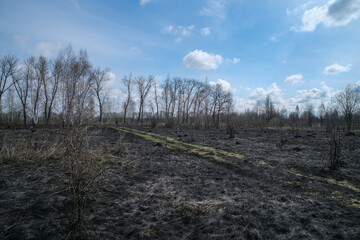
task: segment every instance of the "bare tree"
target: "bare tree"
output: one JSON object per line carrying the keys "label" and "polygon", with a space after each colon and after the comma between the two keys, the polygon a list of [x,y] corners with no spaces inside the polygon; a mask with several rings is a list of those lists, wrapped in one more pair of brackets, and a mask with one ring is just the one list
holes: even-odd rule
{"label": "bare tree", "polygon": [[51,79],[50,70],[50,63],[48,59],[42,56],[41,55],[35,65],[35,68],[37,77],[40,81],[41,82],[44,95],[44,103],[43,101],[44,109],[44,118],[47,124],[48,122],[47,118],[48,114],[48,110],[49,108],[48,106],[50,101],[50,97],[49,93],[50,89],[50,77]]}
{"label": "bare tree", "polygon": [[308,127],[312,127],[313,122],[314,118],[314,108],[312,104],[310,102],[306,107],[306,108],[302,115],[303,118],[306,122]]}
{"label": "bare tree", "polygon": [[99,121],[102,122],[103,122],[103,110],[104,102],[106,98],[106,91],[104,90],[104,86],[106,82],[110,80],[109,75],[109,71],[111,70],[107,68],[104,70],[102,70],[99,68],[95,69],[93,69],[94,87],[94,89],[99,106]]}
{"label": "bare tree", "polygon": [[34,67],[35,63],[35,59],[32,57],[25,60],[25,66],[14,73],[13,80],[14,85],[22,106],[23,116],[23,122],[25,126],[27,123],[27,116],[28,98],[30,87],[31,82],[35,79],[35,71]]}
{"label": "bare tree", "polygon": [[164,108],[165,118],[165,122],[168,122],[169,118],[170,108],[171,99],[170,97],[171,83],[170,78],[168,75],[163,84],[163,89],[161,97],[164,102]]}
{"label": "bare tree", "polygon": [[90,99],[92,97],[90,93],[93,85],[93,77],[91,73],[91,65],[88,59],[87,52],[83,50],[80,51],[78,55],[74,54],[70,45],[63,53],[64,54],[64,58],[63,62],[64,66],[64,73],[62,77],[64,79],[61,81],[62,95],[63,100],[62,102],[63,108],[62,112],[64,116],[63,119],[64,123],[68,125],[78,124],[82,123],[85,112],[89,109]]}
{"label": "bare tree", "polygon": [[353,85],[348,85],[344,90],[340,92],[335,95],[335,100],[337,104],[345,119],[348,133],[351,130],[352,126],[353,117],[359,110],[360,97],[359,88]]}
{"label": "bare tree", "polygon": [[59,54],[59,55],[52,64],[51,69],[52,78],[50,78],[50,88],[48,91],[48,98],[49,102],[47,106],[47,115],[45,116],[45,120],[47,124],[50,123],[52,115],[53,109],[56,99],[60,83],[64,74],[64,64],[63,59],[64,59],[62,54]]}
{"label": "bare tree", "polygon": [[31,98],[32,120],[32,124],[35,125],[38,123],[39,113],[40,104],[41,98],[41,93],[42,89],[46,94],[46,90],[43,89],[43,83],[46,81],[47,83],[48,73],[48,65],[46,60],[41,55],[38,60],[39,61],[35,61],[34,67],[35,73],[35,79],[32,81],[31,86]]}
{"label": "bare tree", "polygon": [[77,84],[76,85],[76,109],[75,118],[78,124],[81,124],[84,116],[87,110],[91,112],[94,108],[94,101],[91,102],[92,97],[91,92],[94,82],[93,76],[91,73],[91,65],[88,59],[87,51],[81,50],[79,54],[77,63],[78,67],[77,71],[79,71],[78,79],[76,79]]}
{"label": "bare tree", "polygon": [[194,93],[198,84],[198,82],[194,80],[186,79],[184,82],[184,88],[183,107],[183,122],[184,122],[188,123],[189,119],[189,112],[195,100]]}
{"label": "bare tree", "polygon": [[156,110],[156,118],[159,119],[159,103],[158,94],[157,83],[155,80],[154,85],[154,98]]}
{"label": "bare tree", "polygon": [[1,58],[0,59],[0,108],[0,120],[1,122],[2,112],[2,98],[5,92],[12,86],[13,82],[11,79],[14,74],[15,69],[18,61],[16,57],[12,55],[7,55]]}
{"label": "bare tree", "polygon": [[125,89],[122,89],[123,93],[126,94],[126,99],[123,105],[124,107],[123,123],[125,124],[126,122],[127,113],[130,105],[132,101],[132,90],[135,83],[135,79],[132,78],[132,74],[130,72],[129,76],[124,76],[121,80],[124,85]]}
{"label": "bare tree", "polygon": [[265,111],[266,120],[269,121],[274,117],[275,111],[274,105],[272,101],[271,102],[271,98],[270,95],[267,95],[267,96],[264,103]]}
{"label": "bare tree", "polygon": [[155,77],[150,75],[147,79],[141,76],[136,79],[137,88],[139,96],[139,106],[138,121],[139,123],[143,121],[144,109],[145,102],[149,92],[154,83],[154,78]]}
{"label": "bare tree", "polygon": [[323,101],[322,101],[318,109],[318,114],[320,121],[320,126],[322,127],[324,124],[324,119],[326,111],[326,109]]}

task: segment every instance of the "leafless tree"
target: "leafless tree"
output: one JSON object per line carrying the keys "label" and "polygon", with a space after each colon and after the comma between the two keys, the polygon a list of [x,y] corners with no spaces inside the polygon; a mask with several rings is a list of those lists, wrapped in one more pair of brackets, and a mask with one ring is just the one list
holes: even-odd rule
{"label": "leafless tree", "polygon": [[352,128],[352,123],[354,115],[359,111],[360,99],[359,87],[358,87],[354,85],[348,85],[344,90],[340,92],[335,95],[335,100],[337,104],[345,119],[348,133]]}
{"label": "leafless tree", "polygon": [[87,52],[83,50],[80,51],[78,55],[74,54],[70,45],[63,53],[64,55],[64,61],[63,61],[65,70],[63,76],[62,87],[63,101],[63,105],[64,123],[68,125],[78,124],[82,123],[84,113],[88,108],[89,101],[91,97],[91,89],[93,85],[93,77],[91,73],[91,65],[88,59]]}
{"label": "leafless tree", "polygon": [[2,98],[4,94],[12,85],[13,84],[12,77],[14,75],[14,71],[16,70],[17,63],[18,61],[16,57],[12,55],[7,55],[1,58],[0,59],[0,108],[0,120],[1,122],[2,112]]}
{"label": "leafless tree", "polygon": [[76,111],[75,115],[77,123],[80,124],[82,123],[83,117],[86,113],[86,110],[93,111],[94,107],[94,102],[95,101],[91,102],[92,97],[91,92],[94,82],[93,76],[91,73],[91,65],[88,59],[87,51],[81,50],[78,57],[77,66],[75,71],[79,71],[78,79],[75,79],[76,85]]}
{"label": "leafless tree", "polygon": [[195,91],[193,101],[193,111],[192,115],[195,116],[199,114],[200,114],[200,110],[204,99],[205,97],[205,87],[204,89],[205,84],[198,82]]}
{"label": "leafless tree", "polygon": [[48,59],[46,57],[40,56],[35,66],[36,72],[41,81],[44,94],[44,103],[43,101],[44,109],[44,118],[48,124],[47,118],[48,114],[48,107],[50,100],[50,92],[49,94],[50,88],[50,81],[51,77],[50,72],[50,63]]}
{"label": "leafless tree", "polygon": [[184,88],[183,95],[184,93],[183,102],[183,123],[188,123],[189,121],[189,113],[190,109],[194,103],[195,99],[194,93],[199,84],[198,83],[197,81],[190,79],[186,79],[183,84],[184,84]]}
{"label": "leafless tree", "polygon": [[122,89],[122,92],[126,95],[126,99],[123,105],[124,107],[123,123],[126,124],[126,119],[130,104],[131,104],[132,100],[132,93],[133,87],[135,83],[135,79],[132,78],[132,74],[130,72],[129,76],[124,76],[121,80],[125,88],[126,89]]}
{"label": "leafless tree", "polygon": [[324,119],[326,111],[326,109],[323,101],[322,101],[318,109],[318,114],[320,121],[320,126],[322,127],[324,124]]}
{"label": "leafless tree", "polygon": [[94,80],[94,89],[96,97],[98,101],[99,109],[99,121],[102,122],[103,122],[103,108],[106,97],[106,92],[104,88],[105,83],[110,80],[109,75],[109,73],[110,69],[101,70],[100,68],[96,68],[98,69],[93,69],[93,72],[92,72]]}
{"label": "leafless tree", "polygon": [[138,121],[139,123],[143,121],[144,109],[145,102],[149,92],[150,92],[152,86],[153,86],[155,77],[150,75],[147,79],[141,76],[136,79],[137,88],[139,96],[139,104]]}
{"label": "leafless tree", "polygon": [[47,124],[50,123],[54,106],[55,103],[57,98],[59,86],[64,74],[64,64],[63,60],[64,58],[62,54],[59,54],[58,56],[52,64],[51,66],[51,70],[52,78],[50,78],[49,88],[48,92],[48,96],[47,115],[45,116],[45,120]]}
{"label": "leafless tree", "polygon": [[275,108],[273,102],[272,103],[270,95],[267,95],[267,96],[264,103],[265,113],[266,120],[269,121],[274,117],[275,112]]}
{"label": "leafless tree", "polygon": [[44,57],[40,56],[37,61],[35,60],[34,68],[35,72],[35,78],[31,83],[31,98],[32,120],[32,124],[35,125],[38,123],[39,117],[40,104],[42,95],[42,91],[44,91],[46,96],[46,91],[43,87],[44,82],[48,83],[47,82],[49,76],[48,75],[48,65],[47,61]]}
{"label": "leafless tree", "polygon": [[157,83],[155,80],[154,85],[154,98],[156,110],[156,118],[159,119],[159,101],[158,94]]}
{"label": "leafless tree", "polygon": [[215,127],[219,127],[220,121],[220,115],[221,113],[224,109],[225,104],[229,102],[232,98],[232,96],[231,92],[225,91],[222,86],[221,84],[215,84],[211,89],[212,109],[212,116],[213,124]]}
{"label": "leafless tree", "polygon": [[305,110],[302,114],[302,117],[303,121],[308,127],[312,127],[313,122],[314,118],[314,109],[313,104],[309,103],[309,105],[308,103]]}
{"label": "leafless tree", "polygon": [[14,85],[22,106],[23,118],[23,122],[25,126],[27,123],[27,116],[28,98],[30,89],[30,85],[33,81],[35,78],[35,69],[34,67],[35,63],[35,59],[32,57],[25,60],[24,67],[20,68],[14,73],[13,80]]}

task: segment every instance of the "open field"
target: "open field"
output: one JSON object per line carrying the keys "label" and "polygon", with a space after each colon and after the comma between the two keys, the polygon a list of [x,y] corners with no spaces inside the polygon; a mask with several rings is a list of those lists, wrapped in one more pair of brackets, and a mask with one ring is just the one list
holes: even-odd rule
{"label": "open field", "polygon": [[[80,235],[92,239],[360,239],[360,134],[342,136],[342,153],[344,165],[338,172],[327,169],[329,154],[329,134],[324,132],[300,130],[269,130],[242,129],[235,134],[235,138],[229,138],[225,130],[184,130],[117,127],[91,127],[90,141],[91,147],[101,145],[106,151],[104,158],[105,175],[96,185],[87,203],[87,212],[81,229],[68,235],[69,239],[78,239]],[[34,154],[27,159],[5,159],[0,166],[0,239],[66,239],[67,233],[66,228],[71,211],[70,195],[67,189],[69,175],[66,167],[54,156],[39,161]],[[34,142],[30,146],[25,144],[24,148],[46,143],[54,143],[64,135],[64,130],[56,128],[40,128],[35,131],[27,129],[0,129],[1,148],[17,139],[26,139],[25,142]]]}

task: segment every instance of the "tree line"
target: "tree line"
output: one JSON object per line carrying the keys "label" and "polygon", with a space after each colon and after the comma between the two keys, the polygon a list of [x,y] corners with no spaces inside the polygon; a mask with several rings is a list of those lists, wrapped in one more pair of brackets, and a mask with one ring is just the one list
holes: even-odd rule
{"label": "tree line", "polygon": [[315,127],[333,128],[337,126],[344,126],[349,132],[353,127],[359,128],[360,89],[355,85],[349,85],[343,90],[336,94],[331,105],[326,107],[323,102],[316,110],[312,104],[308,104],[305,110],[300,112],[298,105],[290,114],[286,108],[276,108],[270,95],[262,102],[257,102],[253,108],[241,113],[234,113],[234,99],[231,91],[225,88],[219,83],[209,83],[193,79],[168,76],[160,86],[156,81],[154,76],[134,76],[130,73],[121,78],[121,90],[125,98],[114,101],[106,87],[106,83],[110,80],[110,68],[94,67],[90,61],[86,51],[82,50],[77,53],[70,46],[63,50],[53,59],[49,59],[43,56],[31,57],[21,61],[15,56],[10,54],[0,58],[1,77],[0,82],[0,120],[2,124],[33,124],[57,124],[65,126],[79,125],[94,122],[107,122],[129,124],[137,124],[151,123],[151,125],[164,124],[169,127],[183,126],[206,127],[204,128],[225,126],[229,128],[246,127],[279,127],[283,126],[298,127]]}

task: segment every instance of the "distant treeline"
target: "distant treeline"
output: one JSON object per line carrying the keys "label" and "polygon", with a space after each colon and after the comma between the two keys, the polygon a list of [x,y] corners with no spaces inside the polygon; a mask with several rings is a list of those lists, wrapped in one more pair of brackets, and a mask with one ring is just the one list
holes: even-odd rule
{"label": "distant treeline", "polygon": [[151,75],[147,77],[127,75],[121,78],[121,90],[124,96],[115,102],[105,85],[110,79],[110,68],[93,67],[85,50],[75,53],[70,45],[51,60],[42,56],[37,58],[31,57],[21,61],[14,55],[8,55],[0,57],[1,76],[0,81],[0,118],[1,124],[10,126],[36,124],[69,126],[97,122],[104,122],[116,124],[150,124],[154,127],[160,124],[170,127],[186,126],[199,128],[222,127],[232,128],[245,127],[316,127],[330,129],[337,127],[342,127],[349,131],[354,128],[360,128],[359,118],[360,95],[359,86],[349,85],[335,96],[331,107],[327,107],[322,103],[315,112],[314,106],[310,104],[301,113],[298,106],[292,111],[276,108],[269,95],[264,102],[258,102],[253,108],[241,113],[234,112],[234,101],[231,91],[225,88],[219,83],[209,83],[191,79],[176,77],[167,77],[163,83],[159,85]]}

